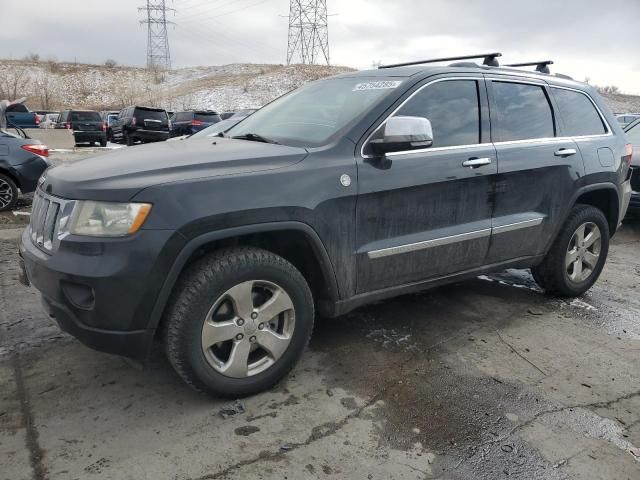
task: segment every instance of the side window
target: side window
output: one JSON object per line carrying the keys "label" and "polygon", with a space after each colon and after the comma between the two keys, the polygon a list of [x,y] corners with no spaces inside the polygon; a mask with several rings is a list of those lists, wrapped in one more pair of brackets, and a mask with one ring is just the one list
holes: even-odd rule
{"label": "side window", "polygon": [[554,120],[552,110],[543,86],[508,82],[492,81],[495,101],[494,109],[497,113],[497,135],[498,141],[512,141],[543,138],[550,138],[555,136]]}
{"label": "side window", "polygon": [[435,83],[424,88],[415,95],[397,112],[395,116],[414,116],[427,118],[431,122],[433,133],[433,148],[441,147],[471,145],[480,143],[480,111],[478,91],[478,84],[476,80],[449,80]]}
{"label": "side window", "polygon": [[564,130],[563,135],[570,136],[580,136],[597,135],[607,133],[607,131],[600,116],[592,102],[586,95],[576,91],[557,88],[552,88],[553,95],[557,103],[564,126]]}

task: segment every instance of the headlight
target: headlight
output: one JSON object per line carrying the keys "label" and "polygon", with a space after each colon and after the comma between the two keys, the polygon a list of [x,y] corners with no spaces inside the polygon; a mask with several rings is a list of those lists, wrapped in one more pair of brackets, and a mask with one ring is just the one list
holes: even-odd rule
{"label": "headlight", "polygon": [[67,232],[76,235],[114,237],[130,235],[138,231],[146,219],[151,209],[151,204],[143,203],[120,203],[89,201],[77,201],[70,219],[66,227]]}

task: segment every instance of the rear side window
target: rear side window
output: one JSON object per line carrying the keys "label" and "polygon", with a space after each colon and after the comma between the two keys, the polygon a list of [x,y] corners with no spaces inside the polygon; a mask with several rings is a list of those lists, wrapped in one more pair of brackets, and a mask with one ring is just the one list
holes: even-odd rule
{"label": "rear side window", "polygon": [[558,105],[564,126],[564,130],[563,134],[567,136],[581,136],[596,135],[608,133],[599,114],[590,99],[582,93],[571,90],[552,88],[553,95]]}
{"label": "rear side window", "polygon": [[71,121],[78,122],[101,122],[102,118],[98,112],[92,112],[71,112]]}
{"label": "rear side window", "polygon": [[498,119],[497,134],[499,141],[512,141],[543,138],[550,138],[555,136],[553,113],[548,99],[542,86],[505,82],[493,81],[493,88],[495,103],[494,110],[496,110]]}
{"label": "rear side window", "polygon": [[439,147],[472,145],[480,143],[480,112],[477,81],[473,80],[452,80],[435,83],[424,88],[413,97],[397,112],[395,116],[413,116],[426,118],[431,122],[433,133],[433,148]]}
{"label": "rear side window", "polygon": [[144,109],[136,109],[134,115],[136,119],[143,120],[147,119],[148,120],[157,120],[162,122],[167,123],[168,119],[167,115],[165,111],[150,110]]}
{"label": "rear side window", "polygon": [[191,114],[187,112],[180,112],[175,114],[175,121],[178,122],[182,122],[191,120]]}

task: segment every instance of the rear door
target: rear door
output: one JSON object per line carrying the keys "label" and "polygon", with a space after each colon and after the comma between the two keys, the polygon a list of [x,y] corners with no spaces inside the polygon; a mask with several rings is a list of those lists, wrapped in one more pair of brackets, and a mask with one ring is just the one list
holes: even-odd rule
{"label": "rear door", "polygon": [[488,265],[543,253],[557,226],[563,219],[568,205],[575,190],[575,182],[584,175],[584,167],[580,151],[573,139],[560,136],[557,109],[546,84],[541,81],[499,77],[487,79],[491,107],[492,133],[497,154],[498,177],[495,186],[491,244],[487,258]]}
{"label": "rear door", "polygon": [[[489,140],[489,121],[485,86],[483,78],[464,77],[455,79],[445,78],[428,82],[418,88],[391,116],[417,116],[429,119],[433,127],[434,143],[431,148],[390,154],[382,161],[372,156],[365,143],[358,165],[357,240],[357,292],[362,293],[422,281],[478,267],[483,263],[489,245],[492,213],[490,197],[496,172],[495,151]],[[480,166],[473,168],[463,165],[471,159],[480,161]],[[377,138],[379,127],[370,138]]]}

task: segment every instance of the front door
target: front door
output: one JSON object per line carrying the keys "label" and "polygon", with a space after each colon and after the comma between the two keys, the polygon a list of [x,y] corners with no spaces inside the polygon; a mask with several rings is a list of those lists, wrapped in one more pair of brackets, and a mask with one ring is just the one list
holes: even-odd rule
{"label": "front door", "polygon": [[[495,150],[490,141],[486,90],[483,78],[434,79],[419,87],[391,116],[414,116],[427,118],[431,122],[434,142],[431,147],[413,151],[395,152],[383,158],[374,157],[365,143],[358,165],[357,238],[357,292],[362,293],[431,279],[480,266],[484,261],[490,243],[492,206],[490,202],[494,179],[497,170]],[[372,140],[383,129],[379,128],[372,135]]]}

